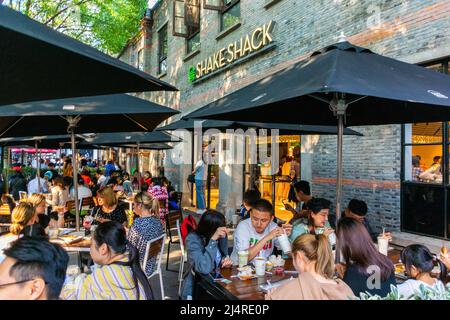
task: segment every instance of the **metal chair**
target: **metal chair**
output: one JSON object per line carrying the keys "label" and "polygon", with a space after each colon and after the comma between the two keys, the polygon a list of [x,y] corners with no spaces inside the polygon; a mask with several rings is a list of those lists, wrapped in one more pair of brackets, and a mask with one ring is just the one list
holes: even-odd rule
{"label": "metal chair", "polygon": [[166,234],[162,234],[161,236],[148,242],[146,247],[146,251],[141,268],[144,270],[149,259],[156,257],[156,268],[152,274],[148,277],[149,281],[153,276],[159,275],[160,284],[162,300],[165,300],[164,288],[163,283],[161,265],[162,261],[165,242],[166,238]]}
{"label": "metal chair", "polygon": [[184,265],[187,260],[187,257],[183,241],[182,241],[180,225],[180,220],[177,220],[176,223],[177,229],[177,233],[179,238],[181,254],[181,258],[180,262],[179,273],[178,277],[179,285],[178,293],[180,296],[181,292],[181,288],[183,279]]}
{"label": "metal chair", "polygon": [[180,240],[181,238],[176,241],[173,240],[172,232],[172,228],[173,229],[177,227],[176,223],[178,220],[182,220],[182,216],[181,211],[173,211],[168,213],[165,217],[166,227],[166,232],[169,238],[166,263],[166,271],[177,272],[179,272],[177,270],[173,270],[168,268],[170,252],[171,244],[180,244]]}
{"label": "metal chair", "polygon": [[[75,223],[76,221],[76,219],[75,215],[71,216],[71,215],[65,219],[65,227],[68,228],[72,227]],[[75,210],[75,201],[73,200],[68,200],[65,206],[68,212],[70,213]]]}

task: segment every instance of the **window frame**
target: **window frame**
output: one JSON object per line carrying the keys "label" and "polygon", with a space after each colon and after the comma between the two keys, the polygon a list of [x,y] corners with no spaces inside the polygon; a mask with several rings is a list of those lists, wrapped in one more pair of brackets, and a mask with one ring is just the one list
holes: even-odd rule
{"label": "window frame", "polygon": [[[229,29],[230,28],[231,28],[236,24],[227,27],[228,28],[224,28],[224,15],[228,12],[234,7],[239,4],[240,6],[240,0],[231,0],[230,4],[227,5],[223,2],[226,0],[222,0],[222,4],[223,4],[222,8],[220,11],[220,32],[222,32]],[[240,23],[241,17],[241,8],[239,8],[239,22],[238,22],[235,24]]]}
{"label": "window frame", "polygon": [[[401,124],[401,150],[400,205],[400,229],[405,232],[422,235],[433,238],[450,240],[450,219],[450,209],[448,205],[448,200],[450,193],[450,177],[449,179],[450,170],[449,169],[450,165],[449,161],[450,157],[450,121],[435,122],[442,124],[441,142],[423,143],[416,143],[410,142],[406,143],[406,124]],[[437,236],[409,230],[405,226],[406,220],[406,216],[404,198],[405,189],[404,185],[420,185],[418,186],[428,185],[434,188],[442,189],[444,193],[444,237]],[[410,181],[405,179],[405,172],[406,162],[405,155],[407,147],[422,146],[437,146],[442,146],[442,183],[431,183],[416,181]],[[419,65],[423,67],[429,67],[435,65],[442,64],[442,69],[444,74],[450,74],[449,65],[450,67],[450,56],[445,58],[433,60]]]}
{"label": "window frame", "polygon": [[[158,60],[158,74],[162,74],[167,72],[168,49],[168,23],[165,23],[158,31],[158,56],[157,54]],[[165,42],[167,42],[167,51],[164,58],[162,55],[163,48],[161,36],[163,33],[164,30],[165,38]],[[161,65],[165,60],[166,62],[166,70],[162,71]]]}

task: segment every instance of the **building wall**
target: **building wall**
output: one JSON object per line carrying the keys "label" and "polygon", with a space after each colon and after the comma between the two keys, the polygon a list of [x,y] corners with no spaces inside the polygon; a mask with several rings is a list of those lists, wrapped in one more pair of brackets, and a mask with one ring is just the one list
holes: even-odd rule
{"label": "building wall", "polygon": [[[282,0],[267,8],[263,7],[269,0],[241,0],[241,26],[221,39],[215,40],[219,32],[219,14],[215,11],[201,9],[201,50],[196,56],[186,60],[185,38],[172,36],[172,17],[173,1],[165,0],[157,7],[153,16],[154,21],[145,44],[146,71],[156,76],[158,70],[157,55],[158,39],[157,30],[167,22],[169,33],[168,72],[160,78],[181,89],[178,93],[155,93],[145,94],[146,98],[181,110],[187,113],[240,88],[304,59],[315,50],[335,42],[342,31],[353,44],[369,47],[375,52],[398,59],[416,63],[427,61],[450,55],[450,1],[416,0]],[[344,142],[344,203],[354,196],[368,201],[371,221],[378,227],[399,228],[400,206],[400,126],[355,127],[365,137],[345,137]],[[276,23],[272,33],[276,48],[196,85],[190,83],[187,76],[189,68],[249,32],[272,19]],[[314,194],[334,200],[335,185],[336,151],[336,138],[323,136],[310,141],[318,141],[302,148],[304,162],[301,168],[311,176]],[[166,161],[170,178],[184,182],[189,166],[171,166],[170,161]],[[298,114],[285,116],[301,119],[301,109]],[[121,57],[127,59],[127,51],[133,51],[130,46]]]}

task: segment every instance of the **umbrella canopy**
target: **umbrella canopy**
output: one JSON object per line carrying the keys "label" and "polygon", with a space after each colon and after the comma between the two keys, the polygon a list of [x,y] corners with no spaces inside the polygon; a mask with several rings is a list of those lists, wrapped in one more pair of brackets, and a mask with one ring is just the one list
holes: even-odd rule
{"label": "umbrella canopy", "polygon": [[137,69],[115,58],[109,56],[68,36],[64,35],[9,8],[0,5],[0,88],[0,105],[50,99],[54,99],[129,92],[138,92],[162,90],[175,91],[176,88]]}
{"label": "umbrella canopy", "polygon": [[87,144],[103,145],[104,146],[119,145],[123,144],[136,146],[137,142],[141,145],[146,143],[163,142],[178,142],[181,140],[179,138],[163,132],[156,131],[152,132],[129,132],[107,133],[100,133],[93,136],[84,135],[83,138],[86,140],[79,144],[80,149]]}
{"label": "umbrella canopy", "polygon": [[[294,124],[272,123],[249,122],[218,120],[201,120],[202,129],[209,129],[213,128],[224,132],[228,129],[241,129],[246,130],[250,128],[261,129],[278,129],[280,135],[296,135],[319,134],[323,135],[332,134],[337,134],[337,127],[333,126],[307,125]],[[158,131],[174,131],[180,129],[184,129],[192,131],[194,130],[195,121],[201,121],[197,119],[181,119],[170,124],[156,129]],[[344,129],[344,135],[357,135],[362,136],[362,134],[356,131],[349,129]]]}
{"label": "umbrella canopy", "polygon": [[[295,115],[301,123],[327,125],[338,124],[336,199],[336,215],[338,220],[341,212],[342,174],[342,161],[343,129],[344,125],[370,125],[439,121],[450,120],[450,76],[373,53],[368,49],[352,45],[345,40],[314,53],[307,59],[239,90],[186,116],[188,118],[235,120],[244,121],[259,121],[281,123],[290,123]],[[339,261],[338,253],[335,258]]]}
{"label": "umbrella canopy", "polygon": [[15,146],[30,146],[34,147],[37,143],[39,148],[51,149],[55,149],[62,148],[66,145],[66,147],[70,148],[71,139],[71,135],[56,135],[52,136],[40,136],[20,137],[16,137],[0,138],[0,146],[4,147]]}
{"label": "umbrella canopy", "polygon": [[[173,149],[173,146],[170,145],[166,143],[146,143],[139,145],[140,150],[141,149],[148,150],[166,150]],[[136,148],[136,145],[130,144],[125,144],[123,145],[117,145],[117,147],[130,148]]]}
{"label": "umbrella canopy", "polygon": [[336,116],[329,109],[330,104],[337,105],[337,94],[345,94],[346,116],[346,126],[409,123],[417,121],[441,121],[450,119],[450,77],[446,75],[418,66],[406,63],[376,54],[368,49],[356,46],[346,42],[334,44],[312,54],[310,58],[236,91],[189,114],[185,118],[215,119],[243,121],[255,121],[281,123],[292,123],[292,117],[297,117],[302,124],[336,125]]}
{"label": "umbrella canopy", "polygon": [[109,95],[42,101],[10,105],[0,108],[0,137],[26,136],[31,134],[40,135],[55,135],[66,134],[69,120],[79,120],[76,124],[76,133],[105,132],[136,131],[151,131],[160,123],[171,116],[178,113],[176,110],[125,94]]}

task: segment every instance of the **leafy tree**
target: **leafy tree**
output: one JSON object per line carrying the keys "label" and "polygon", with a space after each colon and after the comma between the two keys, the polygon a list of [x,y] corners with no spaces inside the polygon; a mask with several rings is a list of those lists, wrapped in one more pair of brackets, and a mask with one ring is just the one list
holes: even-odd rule
{"label": "leafy tree", "polygon": [[147,0],[3,0],[3,4],[8,6],[54,29],[95,47],[110,54],[115,54],[119,52],[130,38],[138,32],[140,27],[140,22],[147,6]]}

